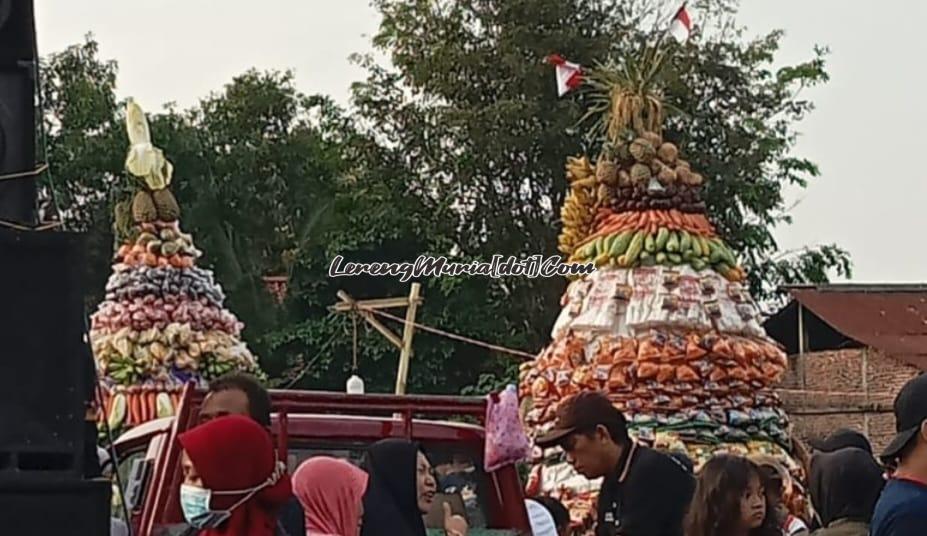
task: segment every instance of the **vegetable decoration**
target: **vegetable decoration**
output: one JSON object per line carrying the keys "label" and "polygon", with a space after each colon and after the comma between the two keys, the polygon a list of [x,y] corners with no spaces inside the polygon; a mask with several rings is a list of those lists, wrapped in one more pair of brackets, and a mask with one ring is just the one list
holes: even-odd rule
{"label": "vegetable decoration", "polygon": [[[553,426],[559,405],[569,396],[587,390],[604,392],[627,417],[633,437],[663,450],[687,452],[698,467],[716,452],[772,455],[798,474],[801,470],[790,456],[789,421],[772,386],[780,380],[788,364],[783,350],[762,330],[759,310],[742,283],[747,277],[736,256],[708,219],[702,191],[706,178],[693,169],[678,147],[661,135],[666,107],[656,82],[666,54],[655,47],[645,50],[641,60],[602,64],[587,74],[585,90],[589,107],[584,120],[598,119],[587,133],[587,140],[600,147],[595,162],[585,155],[568,157],[565,168],[569,188],[561,210],[562,230],[557,247],[569,262],[594,263],[598,270],[571,282],[560,304],[564,307],[552,331],[552,343],[533,361],[523,364],[519,381],[525,421],[533,434],[542,434]],[[588,527],[594,515],[595,485],[576,474],[555,448],[552,453],[536,449],[527,493],[557,495],[571,510],[573,519]]]}
{"label": "vegetable decoration", "polygon": [[156,418],[173,415],[182,386],[189,381],[202,383],[235,370],[261,375],[256,359],[240,339],[242,325],[233,314],[223,307],[225,297],[212,272],[196,266],[196,261],[202,254],[195,246],[191,235],[182,232],[179,224],[180,208],[170,188],[174,167],[151,141],[147,119],[139,106],[131,99],[127,106],[126,121],[130,145],[125,166],[128,173],[136,178],[136,190],[131,201],[117,204],[115,227],[118,245],[114,258],[113,270],[106,287],[106,296],[93,316],[90,337],[95,358],[105,386],[100,418],[116,429],[137,425]]}

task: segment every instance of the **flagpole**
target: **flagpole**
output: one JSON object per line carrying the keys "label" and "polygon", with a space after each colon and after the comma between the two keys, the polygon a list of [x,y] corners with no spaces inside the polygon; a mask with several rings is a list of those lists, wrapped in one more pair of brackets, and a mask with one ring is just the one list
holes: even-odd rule
{"label": "flagpole", "polygon": [[658,69],[662,64],[668,52],[667,48],[661,49],[666,38],[672,31],[673,27],[673,22],[678,18],[679,14],[685,11],[688,1],[684,1],[682,5],[673,13],[669,20],[669,24],[663,23],[664,30],[659,33],[658,39],[655,45],[655,69]]}

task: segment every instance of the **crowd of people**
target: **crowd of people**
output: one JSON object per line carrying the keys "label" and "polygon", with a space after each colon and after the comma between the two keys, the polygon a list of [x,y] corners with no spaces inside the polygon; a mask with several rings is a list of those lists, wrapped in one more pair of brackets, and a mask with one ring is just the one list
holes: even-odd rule
{"label": "crowd of people", "polygon": [[[189,536],[365,536],[422,535],[426,533],[424,516],[430,512],[438,491],[434,470],[429,459],[417,444],[403,439],[387,439],[369,446],[360,467],[345,460],[324,456],[310,457],[289,476],[285,462],[278,459],[270,431],[271,403],[268,392],[251,376],[235,374],[213,382],[200,410],[201,424],[181,435],[183,481],[180,490],[180,503],[186,525],[178,534]],[[444,505],[444,532],[449,536],[467,536],[469,528],[465,518]]]}
{"label": "crowd of people", "polygon": [[553,431],[537,440],[541,447],[560,446],[575,469],[588,478],[602,478],[595,529],[596,536],[916,536],[927,535],[927,374],[910,380],[898,393],[894,405],[897,435],[876,458],[868,438],[857,432],[842,428],[821,441],[812,441],[813,454],[807,456],[799,446],[796,456],[804,463],[813,513],[806,519],[792,514],[785,501],[792,484],[788,471],[774,459],[767,457],[745,457],[729,454],[715,455],[694,474],[693,465],[682,453],[663,454],[629,440],[624,416],[602,394],[589,392],[576,395],[561,406]]}
{"label": "crowd of people", "polygon": [[[909,381],[898,394],[894,407],[898,434],[876,459],[867,437],[850,430],[838,430],[825,439],[811,442],[813,453],[802,457],[808,477],[807,487],[814,513],[806,519],[791,514],[784,498],[792,485],[789,474],[775,459],[717,455],[695,472],[692,461],[680,453],[665,454],[632,441],[625,418],[603,394],[581,392],[561,405],[554,429],[536,441],[542,447],[560,446],[577,472],[591,479],[602,478],[595,529],[595,536],[927,536],[927,374]],[[439,494],[436,475],[427,455],[414,442],[390,438],[368,447],[361,467],[344,460],[323,456],[310,457],[289,477],[284,463],[277,459],[269,428],[271,407],[267,392],[248,376],[234,376],[215,383],[201,408],[202,424],[181,435],[183,482],[179,493],[188,533],[199,536],[317,536],[413,536],[426,534],[425,518]],[[572,536],[569,511],[554,498],[536,497],[525,502],[534,536]],[[470,530],[465,518],[444,503],[444,533],[450,536],[466,536]]]}

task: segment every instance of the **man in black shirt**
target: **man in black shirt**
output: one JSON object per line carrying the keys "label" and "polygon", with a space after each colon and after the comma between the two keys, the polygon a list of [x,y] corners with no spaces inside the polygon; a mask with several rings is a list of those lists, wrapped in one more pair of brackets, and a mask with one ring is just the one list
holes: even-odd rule
{"label": "man in black shirt", "polygon": [[564,401],[559,410],[555,427],[547,434],[537,439],[537,444],[543,448],[560,446],[566,454],[568,461],[577,472],[590,479],[604,477],[599,495],[596,536],[682,536],[682,521],[694,491],[695,481],[691,474],[676,459],[631,441],[624,416],[602,393],[584,392]]}

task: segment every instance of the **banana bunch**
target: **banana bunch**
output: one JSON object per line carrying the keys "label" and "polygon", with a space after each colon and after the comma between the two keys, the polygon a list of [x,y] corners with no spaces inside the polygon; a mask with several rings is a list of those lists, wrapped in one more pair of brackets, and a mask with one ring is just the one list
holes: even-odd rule
{"label": "banana bunch", "polygon": [[571,260],[580,263],[592,262],[599,267],[609,265],[625,268],[658,265],[675,266],[687,264],[697,271],[701,271],[710,267],[731,281],[743,281],[746,275],[742,268],[738,266],[736,258],[731,249],[719,238],[710,238],[683,230],[673,231],[661,226],[656,233],[651,233],[646,230],[628,230],[598,237],[594,240],[588,242],[577,249]]}
{"label": "banana bunch", "polygon": [[117,355],[112,355],[110,359],[104,360],[100,359],[101,365],[101,373],[107,376],[119,384],[125,385],[135,383],[140,380],[147,370],[139,363],[134,362],[132,359]]}
{"label": "banana bunch", "polygon": [[206,380],[211,380],[233,372],[241,370],[235,362],[221,360],[217,358],[206,360],[200,371]]}
{"label": "banana bunch", "polygon": [[583,240],[591,230],[597,197],[595,170],[586,156],[581,157],[568,157],[566,167],[566,176],[571,188],[561,208],[561,221],[563,225],[563,230],[558,239],[558,250],[568,257],[573,253],[575,246]]}

